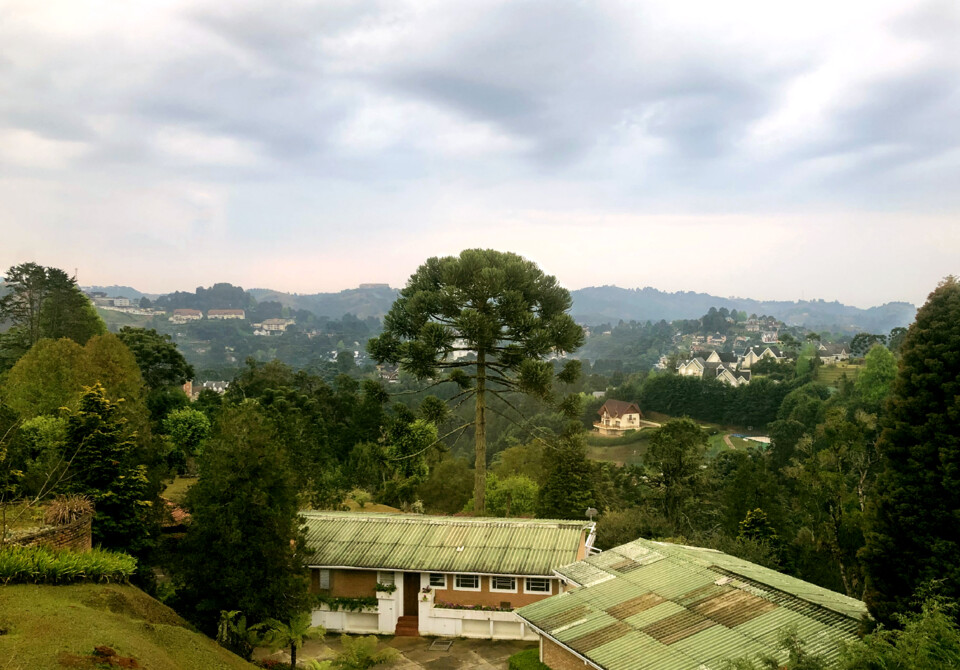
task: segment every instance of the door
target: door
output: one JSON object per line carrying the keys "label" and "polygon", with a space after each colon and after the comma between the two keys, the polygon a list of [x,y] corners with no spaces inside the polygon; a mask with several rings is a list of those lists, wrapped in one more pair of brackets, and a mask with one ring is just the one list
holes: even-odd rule
{"label": "door", "polygon": [[403,616],[418,616],[418,595],[420,588],[420,573],[405,572],[403,582]]}

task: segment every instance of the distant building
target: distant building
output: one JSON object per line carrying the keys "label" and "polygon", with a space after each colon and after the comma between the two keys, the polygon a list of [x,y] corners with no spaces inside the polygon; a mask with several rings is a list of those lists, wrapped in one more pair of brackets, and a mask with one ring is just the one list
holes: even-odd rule
{"label": "distant building", "polygon": [[361,283],[359,286],[360,289],[388,289],[390,288],[389,284],[383,283]]}
{"label": "distant building", "polygon": [[835,364],[850,358],[850,354],[845,346],[831,343],[820,343],[818,347],[818,356],[823,364]]}
{"label": "distant building", "polygon": [[207,318],[219,320],[238,319],[242,320],[245,319],[245,311],[241,309],[212,309],[207,312]]}
{"label": "distant building", "polygon": [[190,309],[175,309],[169,318],[169,322],[182,324],[191,321],[200,320],[203,318],[203,314],[200,310]]}
{"label": "distant building", "polygon": [[284,318],[265,319],[261,324],[254,324],[254,334],[262,336],[277,335],[282,334],[290,326],[296,324],[295,319]]}
{"label": "distant building", "polygon": [[125,297],[117,297],[113,299],[113,306],[118,307],[131,307],[131,300]]}
{"label": "distant building", "polygon": [[642,412],[636,404],[609,398],[598,411],[600,419],[593,425],[601,435],[619,436],[628,430],[637,430],[641,427],[640,422],[643,417]]}

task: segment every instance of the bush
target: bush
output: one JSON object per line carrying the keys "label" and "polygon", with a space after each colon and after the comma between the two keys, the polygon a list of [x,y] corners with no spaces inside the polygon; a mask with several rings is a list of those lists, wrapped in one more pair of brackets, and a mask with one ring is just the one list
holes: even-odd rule
{"label": "bush", "polygon": [[538,649],[529,649],[513,655],[508,660],[508,666],[509,670],[551,670],[548,666],[540,662]]}
{"label": "bush", "polygon": [[40,546],[32,547],[8,546],[0,550],[0,583],[5,585],[14,583],[65,584],[81,581],[104,582],[126,582],[135,572],[137,563],[136,559],[126,554],[98,549],[83,553],[77,553],[66,550],[55,550]]}
{"label": "bush", "polygon": [[59,496],[49,503],[45,510],[44,522],[49,525],[57,526],[71,523],[85,516],[93,514],[94,508],[92,502],[88,497],[80,495],[73,495],[69,496]]}

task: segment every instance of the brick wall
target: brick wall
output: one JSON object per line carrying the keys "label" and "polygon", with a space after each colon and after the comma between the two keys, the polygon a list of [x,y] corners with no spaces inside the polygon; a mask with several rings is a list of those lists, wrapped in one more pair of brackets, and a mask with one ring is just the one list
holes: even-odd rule
{"label": "brick wall", "polygon": [[545,637],[541,636],[541,647],[540,651],[541,661],[553,670],[583,670],[591,667],[575,655],[564,648]]}
{"label": "brick wall", "polygon": [[330,589],[322,591],[319,587],[319,569],[311,569],[311,593],[325,593],[332,597],[345,597],[349,598],[364,597],[372,597],[376,595],[377,572],[369,570],[357,570],[335,569],[330,570]]}
{"label": "brick wall", "polygon": [[28,535],[16,538],[11,542],[23,546],[35,546],[42,545],[60,549],[69,549],[75,551],[89,551],[92,546],[92,515],[88,515],[70,523],[44,529]]}
{"label": "brick wall", "polygon": [[538,601],[555,594],[559,593],[559,581],[551,578],[551,593],[533,594],[523,594],[523,578],[516,578],[517,586],[517,593],[498,592],[490,590],[490,577],[480,576],[480,591],[464,591],[453,589],[455,576],[447,573],[447,589],[433,587],[435,594],[435,602],[451,603],[468,607],[476,605],[489,606],[499,606],[503,603],[509,602],[511,608],[518,608]]}

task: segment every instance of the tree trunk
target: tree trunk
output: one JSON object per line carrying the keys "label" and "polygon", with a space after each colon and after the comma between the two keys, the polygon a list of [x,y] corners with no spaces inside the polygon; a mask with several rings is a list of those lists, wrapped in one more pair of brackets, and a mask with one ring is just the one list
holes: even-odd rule
{"label": "tree trunk", "polygon": [[477,360],[476,402],[475,423],[475,449],[476,453],[475,468],[475,476],[474,509],[475,513],[480,514],[484,512],[485,508],[486,449],[485,418],[485,355],[484,350],[479,350]]}
{"label": "tree trunk", "polygon": [[296,669],[297,661],[296,657],[297,655],[296,645],[291,643],[291,669],[294,670]]}

